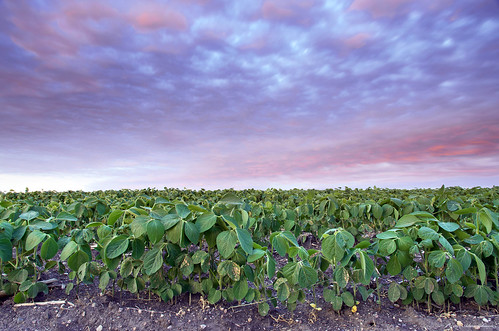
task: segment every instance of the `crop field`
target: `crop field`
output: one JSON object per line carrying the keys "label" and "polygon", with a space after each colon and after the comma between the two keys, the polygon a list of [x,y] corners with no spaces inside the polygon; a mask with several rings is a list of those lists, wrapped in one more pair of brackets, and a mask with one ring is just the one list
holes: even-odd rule
{"label": "crop field", "polygon": [[0,193],[0,296],[19,304],[42,300],[50,292],[46,280],[56,274],[64,278],[64,290],[67,295],[76,295],[85,286],[92,286],[104,295],[123,295],[174,304],[178,300],[198,300],[209,306],[222,304],[229,307],[253,306],[260,316],[271,314],[273,310],[286,308],[290,313],[304,305],[314,314],[323,310],[354,313],[368,300],[380,305],[383,298],[398,306],[415,308],[426,313],[449,313],[457,306],[473,303],[480,310],[498,309],[499,300],[499,223],[498,219],[499,187],[489,188],[453,188],[401,190],[382,189],[280,190],[243,190],[195,191],[171,189],[146,189],[142,190]]}

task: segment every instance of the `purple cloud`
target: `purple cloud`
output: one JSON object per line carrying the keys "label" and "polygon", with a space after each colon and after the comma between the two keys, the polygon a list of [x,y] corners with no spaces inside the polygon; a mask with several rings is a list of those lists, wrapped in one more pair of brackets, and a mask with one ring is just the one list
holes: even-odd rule
{"label": "purple cloud", "polygon": [[167,4],[153,0],[144,2],[120,1],[1,2],[0,7],[6,18],[0,23],[0,137],[3,146],[0,152],[0,190],[32,188],[79,189],[162,186],[201,188],[283,187],[392,186],[404,187],[452,185],[497,185],[499,161],[499,91],[498,45],[499,5],[492,0],[474,2],[385,0],[382,5],[369,0],[341,1],[172,1]]}

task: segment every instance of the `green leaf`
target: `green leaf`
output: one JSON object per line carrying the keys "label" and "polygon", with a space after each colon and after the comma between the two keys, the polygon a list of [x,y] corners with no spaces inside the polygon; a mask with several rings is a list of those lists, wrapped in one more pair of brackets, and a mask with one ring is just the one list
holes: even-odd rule
{"label": "green leaf", "polygon": [[421,222],[421,221],[418,217],[408,214],[410,215],[405,215],[400,218],[397,222],[395,226],[396,227],[400,228],[407,227],[411,226],[417,223]]}
{"label": "green leaf", "polygon": [[369,285],[371,281],[371,277],[374,272],[375,268],[374,263],[366,252],[362,251],[359,251],[360,260],[361,264],[361,280],[360,278],[361,283],[365,285]]}
{"label": "green leaf", "polygon": [[115,224],[118,219],[124,214],[124,211],[122,210],[113,210],[109,215],[108,217],[107,224],[111,226]]}
{"label": "green leaf", "polygon": [[78,220],[78,218],[71,214],[67,212],[63,211],[59,213],[56,218],[58,220],[68,221],[72,221],[73,222]]}
{"label": "green leaf", "polygon": [[464,271],[462,266],[457,259],[452,258],[447,262],[447,267],[445,272],[448,282],[452,284],[457,282],[462,276]]}
{"label": "green leaf", "polygon": [[395,252],[397,248],[396,243],[394,239],[390,239],[392,240],[381,240],[379,244],[379,248],[380,254],[387,256],[388,256]]}
{"label": "green leaf", "polygon": [[110,278],[110,272],[106,271],[102,273],[101,274],[99,277],[99,286],[98,286],[101,291],[104,291],[108,284],[109,284]]}
{"label": "green leaf", "polygon": [[237,281],[240,279],[241,270],[240,268],[235,262],[227,260],[223,260],[219,265],[217,269],[217,271],[222,277],[226,275],[228,275],[232,280]]}
{"label": "green leaf", "polygon": [[12,251],[13,247],[12,244],[10,240],[5,238],[1,238],[3,239],[0,239],[0,257],[2,264],[12,259]]}
{"label": "green leaf", "polygon": [[221,298],[221,291],[214,289],[216,288],[212,288],[209,290],[208,297],[208,301],[212,304],[216,304]]}
{"label": "green leaf", "polygon": [[147,226],[150,219],[149,217],[143,216],[141,215],[136,217],[130,225],[130,228],[134,236],[134,237],[138,238],[147,233]]}
{"label": "green leaf", "polygon": [[77,243],[73,241],[69,241],[65,246],[61,253],[60,257],[61,261],[63,261],[67,259],[76,251],[78,247]]}
{"label": "green leaf", "polygon": [[124,259],[121,265],[120,270],[120,275],[124,278],[128,277],[132,273],[133,269],[133,258],[129,257],[125,258],[127,259]]}
{"label": "green leaf", "polygon": [[125,235],[119,235],[114,238],[110,241],[106,247],[105,252],[107,258],[112,259],[117,257],[125,253],[128,248],[129,242],[129,238]]}
{"label": "green leaf", "polygon": [[270,307],[268,303],[267,302],[263,302],[258,304],[258,311],[261,316],[266,316],[268,314]]}
{"label": "green leaf", "polygon": [[281,256],[285,256],[287,251],[288,245],[288,243],[286,239],[280,235],[278,235],[274,237],[272,241],[272,246],[275,251]]}
{"label": "green leaf", "polygon": [[246,279],[240,279],[240,280],[234,283],[233,292],[234,290],[234,298],[239,301],[240,300],[244,299],[248,291],[248,283]]}
{"label": "green leaf", "polygon": [[317,270],[309,266],[303,265],[299,268],[298,279],[298,281],[299,285],[303,288],[308,288],[315,284],[316,283],[318,279],[318,275]]}
{"label": "green leaf", "polygon": [[421,239],[438,240],[439,238],[439,234],[434,230],[428,227],[424,226],[418,230],[418,235]]}
{"label": "green leaf", "polygon": [[398,275],[402,270],[402,268],[397,256],[398,255],[392,255],[386,266],[388,272],[393,276]]}
{"label": "green leaf", "polygon": [[429,261],[430,265],[436,268],[441,268],[444,266],[446,259],[447,255],[446,252],[438,250],[437,251],[433,251],[429,254],[428,259],[428,263]]}
{"label": "green leaf", "polygon": [[351,292],[346,291],[342,293],[341,292],[341,297],[344,304],[350,307],[351,307],[355,305],[355,301],[353,296]]}
{"label": "green leaf", "polygon": [[88,255],[84,251],[80,250],[75,253],[69,257],[67,263],[69,268],[74,271],[78,271],[81,265],[89,261],[90,260]]}
{"label": "green leaf", "polygon": [[143,269],[146,275],[151,275],[160,269],[163,265],[163,259],[162,250],[157,248],[155,248],[149,251],[148,251],[144,257],[144,262]]}
{"label": "green leaf", "polygon": [[32,250],[46,238],[47,234],[40,232],[42,231],[35,230],[28,235],[25,246],[26,251]]}
{"label": "green leaf", "polygon": [[343,267],[339,267],[341,268],[336,268],[336,269],[334,273],[334,278],[340,288],[344,288],[348,284],[349,278],[349,274],[347,270]]}
{"label": "green leaf", "polygon": [[438,240],[441,245],[452,255],[454,255],[454,250],[452,246],[447,240],[445,237],[441,236],[440,236]]}
{"label": "green leaf", "polygon": [[331,235],[324,239],[322,243],[322,253],[326,259],[330,260],[334,264],[342,259],[345,253],[345,249],[337,244],[335,235]]}
{"label": "green leaf", "polygon": [[169,230],[170,229],[178,223],[180,222],[180,219],[177,214],[168,214],[163,217],[162,218],[161,220],[163,223],[165,230]]}
{"label": "green leaf", "polygon": [[35,282],[37,283],[33,283],[27,291],[27,294],[29,298],[34,298],[40,293],[48,294],[48,285],[42,282]]}
{"label": "green leaf", "polygon": [[479,273],[480,281],[481,281],[481,285],[485,285],[487,277],[486,270],[485,266],[482,260],[476,255],[472,253],[469,254],[472,254],[475,259]]}
{"label": "green leaf", "polygon": [[401,295],[400,289],[397,283],[395,282],[391,282],[388,291],[388,296],[389,300],[393,303],[400,299],[400,293]]}
{"label": "green leaf", "polygon": [[252,254],[253,250],[253,240],[249,231],[245,229],[237,228],[236,229],[236,233],[242,248],[248,254]]}
{"label": "green leaf", "polygon": [[266,265],[267,277],[268,275],[269,279],[272,279],[275,274],[276,261],[274,259],[269,252],[268,254],[267,252],[267,261]]}
{"label": "green leaf", "polygon": [[451,222],[440,222],[439,220],[438,224],[440,227],[440,228],[444,229],[444,230],[449,232],[453,232],[460,228],[459,224]]}
{"label": "green leaf", "polygon": [[176,211],[178,216],[183,219],[187,218],[191,212],[186,204],[177,204],[175,205],[175,209]]}
{"label": "green leaf", "polygon": [[489,299],[489,296],[486,287],[486,285],[478,285],[475,291],[474,296],[475,301],[481,306],[482,306],[486,305]]}
{"label": "green leaf", "polygon": [[254,249],[252,254],[249,257],[248,255],[247,262],[250,263],[251,263],[261,258],[265,255],[265,251],[264,251],[260,249]]}
{"label": "green leaf", "polygon": [[331,302],[332,306],[335,311],[340,311],[343,305],[343,301],[342,297],[336,295],[331,298]]}
{"label": "green leaf", "polygon": [[185,234],[190,241],[194,244],[197,244],[199,240],[200,234],[198,227],[195,224],[191,222],[185,222],[184,229]]}
{"label": "green leaf", "polygon": [[485,212],[483,209],[479,211],[478,215],[479,223],[485,227],[487,235],[488,234],[492,231],[492,229],[493,221],[489,213]]}
{"label": "green leaf", "polygon": [[474,207],[469,207],[459,210],[453,211],[453,213],[458,215],[469,214],[476,213],[477,211],[478,210]]}
{"label": "green leaf", "polygon": [[225,194],[219,202],[220,204],[235,205],[239,205],[243,204],[243,201],[235,194],[231,192]]}
{"label": "green leaf", "polygon": [[150,241],[154,244],[158,242],[162,239],[165,232],[165,230],[162,222],[156,219],[152,219],[154,220],[150,220],[147,224],[147,234],[149,238]]}
{"label": "green leaf", "polygon": [[167,239],[168,239],[174,244],[179,244],[183,236],[184,230],[184,221],[180,220],[181,221],[177,221],[176,225],[170,229],[167,233]]}
{"label": "green leaf", "polygon": [[379,239],[391,239],[398,238],[398,236],[396,230],[392,229],[389,230],[382,233],[377,234],[376,237]]}
{"label": "green leaf", "polygon": [[439,290],[437,291],[432,292],[431,296],[433,301],[438,305],[443,305],[445,302],[445,298],[443,293],[441,293],[443,292]]}
{"label": "green leaf", "polygon": [[217,245],[219,252],[223,258],[228,258],[233,252],[237,242],[237,236],[231,231],[223,231],[218,235],[216,239]]}
{"label": "green leaf", "polygon": [[197,217],[196,224],[198,227],[200,233],[202,233],[212,228],[215,224],[217,219],[216,215],[212,212],[207,212]]}
{"label": "green leaf", "polygon": [[39,216],[39,213],[35,211],[27,211],[29,212],[22,213],[19,217],[20,219],[27,220],[28,222],[34,219]]}
{"label": "green leaf", "polygon": [[41,248],[40,255],[42,259],[47,260],[52,258],[57,254],[58,250],[58,245],[56,241],[51,237],[49,235],[49,238],[42,244]]}

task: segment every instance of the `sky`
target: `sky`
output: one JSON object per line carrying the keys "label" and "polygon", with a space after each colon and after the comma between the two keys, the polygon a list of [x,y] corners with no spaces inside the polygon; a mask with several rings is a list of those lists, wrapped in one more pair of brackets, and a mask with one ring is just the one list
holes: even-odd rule
{"label": "sky", "polygon": [[358,187],[421,188],[446,186],[489,187],[499,184],[499,1],[495,0],[358,0],[332,1],[310,0],[181,0],[159,1],[103,0],[0,1],[0,190],[91,190],[177,187],[193,189],[252,188],[319,188]]}

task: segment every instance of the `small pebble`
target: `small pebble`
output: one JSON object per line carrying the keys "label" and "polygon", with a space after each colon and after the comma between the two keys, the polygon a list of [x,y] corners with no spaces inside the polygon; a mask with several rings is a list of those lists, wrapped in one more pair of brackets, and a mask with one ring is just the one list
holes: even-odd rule
{"label": "small pebble", "polygon": [[103,330],[103,326],[101,325],[99,325],[96,329],[96,331],[102,331]]}
{"label": "small pebble", "polygon": [[252,320],[252,318],[250,316],[248,319],[248,322],[251,322]]}
{"label": "small pebble", "polygon": [[457,326],[462,327],[464,324],[460,321],[459,320],[456,322]]}
{"label": "small pebble", "polygon": [[206,325],[205,324],[201,324],[200,327],[202,330],[206,328]]}
{"label": "small pebble", "polygon": [[95,308],[96,307],[96,303],[95,302],[91,304],[91,307]]}
{"label": "small pebble", "polygon": [[491,321],[485,317],[484,317],[482,318],[483,322],[487,323]]}

